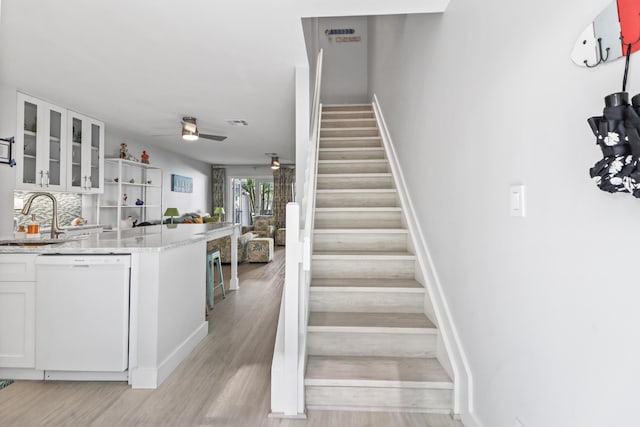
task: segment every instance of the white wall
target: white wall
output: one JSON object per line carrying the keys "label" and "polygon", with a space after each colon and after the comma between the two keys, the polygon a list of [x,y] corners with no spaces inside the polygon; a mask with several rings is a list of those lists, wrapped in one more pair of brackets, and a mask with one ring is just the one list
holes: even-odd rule
{"label": "white wall", "polygon": [[[337,18],[318,18],[318,34],[319,46],[324,52],[322,95],[322,103],[351,103],[366,102],[368,85],[367,80],[367,17],[339,17]],[[325,35],[325,30],[332,29],[344,29],[351,28],[355,30],[354,36],[361,36],[361,42],[337,43],[335,35],[329,36]]]}
{"label": "white wall", "polygon": [[[5,164],[0,164],[0,238],[13,238],[13,218],[14,214],[13,205],[13,193],[15,186],[15,178],[16,168]],[[16,94],[15,89],[10,88],[3,84],[0,84],[0,137],[6,138],[11,136],[15,136],[16,120]]]}
{"label": "white wall", "polygon": [[[127,145],[129,154],[139,159],[142,151],[146,150],[150,157],[150,163],[163,169],[163,190],[162,213],[168,207],[177,207],[181,214],[190,212],[211,213],[211,164],[187,158],[165,150],[151,146],[138,144],[119,134],[110,131],[108,125],[105,125],[106,133],[105,157],[118,157],[120,145],[124,141]],[[193,178],[193,193],[171,192],[171,177],[172,173]]]}
{"label": "white wall", "polygon": [[[387,120],[415,208],[468,359],[475,384],[473,391],[476,418],[486,427],[512,427],[517,416],[525,427],[636,425],[640,351],[640,287],[637,275],[637,236],[640,229],[640,201],[626,194],[611,195],[598,190],[588,177],[588,170],[601,156],[585,119],[602,112],[604,96],[621,88],[622,60],[590,70],[576,66],[568,59],[577,35],[608,2],[598,0],[519,2],[455,0],[444,15],[395,16],[371,18],[369,30],[370,94],[376,93]],[[516,183],[526,185],[526,218],[509,217],[509,185]],[[640,55],[633,56],[630,83],[632,95],[640,89]],[[465,412],[466,425],[474,425],[472,418]]]}

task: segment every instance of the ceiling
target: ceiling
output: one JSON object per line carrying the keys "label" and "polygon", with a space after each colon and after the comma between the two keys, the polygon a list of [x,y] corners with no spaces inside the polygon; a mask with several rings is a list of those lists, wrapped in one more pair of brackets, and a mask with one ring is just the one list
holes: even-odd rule
{"label": "ceiling", "polygon": [[[308,65],[301,20],[302,16],[329,16],[357,14],[398,13],[420,9],[433,12],[448,0],[403,0],[391,2],[373,0],[363,9],[361,0],[330,0],[216,1],[194,0],[169,1],[121,0],[98,1],[76,0],[0,0],[0,81],[10,87],[104,121],[108,133],[142,145],[146,148],[159,147],[213,164],[264,164],[266,152],[278,153],[283,164],[294,162],[294,72],[296,67]],[[184,116],[197,117],[199,132],[226,135],[227,139],[221,142],[200,139],[194,143],[184,143],[180,138],[180,119]],[[248,127],[232,127],[226,120],[247,120]]]}

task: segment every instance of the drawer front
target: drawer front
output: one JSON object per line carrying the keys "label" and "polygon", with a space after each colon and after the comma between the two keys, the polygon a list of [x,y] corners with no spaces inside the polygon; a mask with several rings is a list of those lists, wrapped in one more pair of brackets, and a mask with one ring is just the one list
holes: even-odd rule
{"label": "drawer front", "polygon": [[35,281],[36,277],[35,268],[35,260],[38,255],[36,254],[0,254],[0,281]]}

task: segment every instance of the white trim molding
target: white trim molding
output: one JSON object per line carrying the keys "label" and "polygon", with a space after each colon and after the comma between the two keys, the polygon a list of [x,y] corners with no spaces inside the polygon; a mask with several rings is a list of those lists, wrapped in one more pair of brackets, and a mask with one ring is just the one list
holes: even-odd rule
{"label": "white trim molding", "polygon": [[431,300],[444,347],[449,359],[454,378],[453,415],[460,416],[466,427],[483,426],[474,414],[473,387],[473,377],[458,333],[440,281],[426,242],[403,175],[389,131],[385,122],[377,96],[374,93],[372,103],[375,115],[377,119],[381,136],[395,182],[401,204],[415,251],[418,266],[422,272],[425,281],[424,286]]}

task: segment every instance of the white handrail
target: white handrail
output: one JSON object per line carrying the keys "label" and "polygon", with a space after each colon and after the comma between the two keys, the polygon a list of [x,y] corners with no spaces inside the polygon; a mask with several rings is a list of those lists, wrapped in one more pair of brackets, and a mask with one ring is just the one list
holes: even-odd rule
{"label": "white handrail", "polygon": [[302,212],[304,216],[303,237],[305,241],[303,264],[305,272],[310,270],[310,247],[311,243],[314,217],[316,177],[320,130],[321,114],[320,92],[321,86],[323,55],[323,50],[321,49],[318,54],[316,65],[314,94],[313,97],[310,128],[310,141],[307,159],[305,183],[305,190],[302,202]]}
{"label": "white handrail", "polygon": [[286,259],[284,287],[272,364],[271,405],[272,414],[280,414],[286,416],[299,416],[305,412],[304,391],[304,375],[306,364],[306,340],[308,317],[308,301],[311,276],[311,251],[313,240],[316,177],[320,131],[321,111],[320,96],[323,53],[320,49],[316,63],[315,82],[311,118],[311,126],[307,158],[303,196],[301,206],[296,203],[288,203],[286,210]]}

